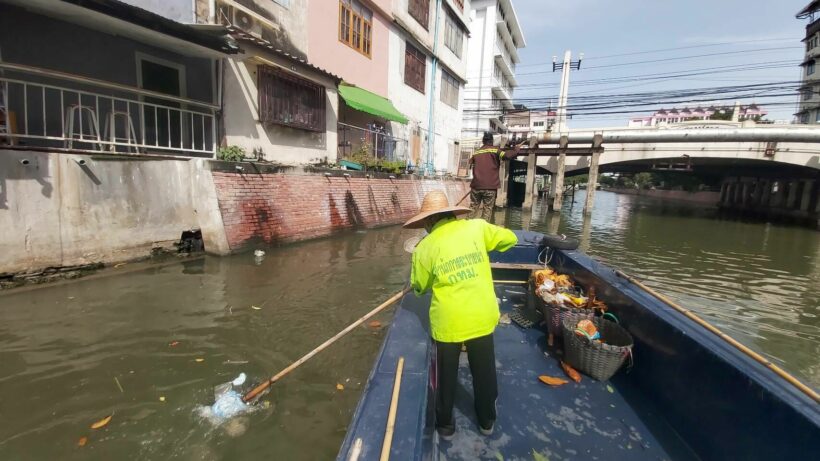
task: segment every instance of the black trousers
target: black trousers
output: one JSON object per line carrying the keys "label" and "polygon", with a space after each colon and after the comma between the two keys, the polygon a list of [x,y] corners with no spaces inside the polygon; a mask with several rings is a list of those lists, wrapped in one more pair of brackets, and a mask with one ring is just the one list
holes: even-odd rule
{"label": "black trousers", "polygon": [[[475,409],[480,426],[484,428],[490,428],[496,419],[496,400],[498,395],[493,338],[491,334],[485,336],[469,340],[463,343],[466,347],[472,377]],[[437,382],[436,405],[436,427],[450,427],[454,426],[453,409],[458,379],[459,359],[462,343],[447,343],[435,341],[436,347],[436,372]]]}

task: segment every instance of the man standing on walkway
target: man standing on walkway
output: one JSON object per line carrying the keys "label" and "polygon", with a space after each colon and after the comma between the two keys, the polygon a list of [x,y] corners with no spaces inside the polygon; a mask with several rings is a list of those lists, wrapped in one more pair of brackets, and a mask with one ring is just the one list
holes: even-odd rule
{"label": "man standing on walkway", "polygon": [[518,155],[519,150],[518,146],[511,152],[506,152],[499,148],[493,146],[493,133],[485,132],[482,139],[482,147],[475,151],[469,160],[469,164],[472,168],[473,178],[471,184],[471,200],[472,218],[481,218],[488,222],[493,222],[493,213],[497,192],[501,185],[499,174],[501,161],[513,159]]}
{"label": "man standing on walkway", "polygon": [[472,377],[475,409],[480,431],[485,435],[492,435],[496,414],[497,387],[493,335],[500,316],[488,255],[489,250],[505,251],[517,244],[517,238],[513,232],[480,219],[456,219],[457,215],[471,213],[469,208],[450,205],[446,196],[442,191],[432,191],[425,196],[419,213],[404,224],[404,228],[425,228],[428,233],[417,245],[412,254],[411,285],[417,296],[432,290],[432,299],[429,313],[431,334],[434,341],[436,361],[436,428],[442,438],[449,440],[455,433],[453,409],[458,379],[459,358],[463,343],[466,347]]}

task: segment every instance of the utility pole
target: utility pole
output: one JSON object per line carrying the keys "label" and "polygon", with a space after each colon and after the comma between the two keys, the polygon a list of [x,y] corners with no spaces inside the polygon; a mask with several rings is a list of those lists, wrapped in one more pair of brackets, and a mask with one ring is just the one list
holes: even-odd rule
{"label": "utility pole", "polygon": [[[553,56],[553,73],[557,70],[563,70],[562,75],[558,101],[557,116],[557,121],[556,125],[559,136],[565,136],[567,129],[566,125],[568,92],[569,84],[569,74],[571,70],[580,70],[583,54],[582,52],[577,61],[572,61],[571,51],[567,50],[564,55],[562,64],[557,62],[557,57]],[[553,175],[554,195],[552,211],[561,211],[566,157],[566,143],[561,144],[559,154],[557,173]]]}

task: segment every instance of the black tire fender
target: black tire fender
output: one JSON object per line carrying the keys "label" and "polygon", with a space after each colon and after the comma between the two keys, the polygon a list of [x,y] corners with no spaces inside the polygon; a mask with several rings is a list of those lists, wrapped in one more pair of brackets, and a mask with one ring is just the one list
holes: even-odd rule
{"label": "black tire fender", "polygon": [[565,250],[574,250],[578,248],[579,244],[579,240],[572,238],[568,237],[563,234],[557,235],[549,234],[545,234],[542,243],[547,246],[554,249]]}

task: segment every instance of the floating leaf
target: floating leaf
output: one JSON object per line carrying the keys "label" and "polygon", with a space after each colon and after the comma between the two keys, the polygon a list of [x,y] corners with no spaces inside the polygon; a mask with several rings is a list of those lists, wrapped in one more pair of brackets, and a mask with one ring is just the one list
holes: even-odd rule
{"label": "floating leaf", "polygon": [[533,459],[536,461],[549,461],[548,457],[532,449]]}
{"label": "floating leaf", "polygon": [[560,386],[568,383],[569,381],[560,378],[543,375],[539,376],[539,380],[545,384],[552,386]]}
{"label": "floating leaf", "polygon": [[344,390],[344,385],[340,384],[342,383],[337,383],[336,385],[336,389],[340,391],[343,390]]}
{"label": "floating leaf", "polygon": [[121,263],[116,264],[112,267],[117,268],[121,267],[123,266],[127,264],[128,263],[123,262]]}
{"label": "floating leaf", "polygon": [[253,305],[251,305],[251,308],[255,310],[260,310],[263,308]]}
{"label": "floating leaf", "polygon": [[608,384],[606,387],[607,389],[610,393],[614,393],[614,390],[611,385]]}
{"label": "floating leaf", "polygon": [[574,382],[581,383],[581,377],[578,371],[577,371],[568,364],[562,361],[561,362],[562,368],[569,378],[570,377]]}
{"label": "floating leaf", "polygon": [[160,396],[159,399],[159,401],[164,402],[165,402],[166,398],[164,396]]}
{"label": "floating leaf", "polygon": [[174,347],[180,344],[180,342],[178,341],[173,341],[169,343],[169,345],[170,347]]}
{"label": "floating leaf", "polygon": [[88,441],[88,438],[85,436],[83,436],[78,440],[77,445],[78,447],[82,447],[86,445]]}
{"label": "floating leaf", "polygon": [[110,415],[96,422],[91,425],[91,429],[98,429],[103,427],[107,425],[111,420],[113,415]]}
{"label": "floating leaf", "polygon": [[380,328],[381,326],[381,322],[377,320],[376,320],[369,322],[368,326],[371,328]]}
{"label": "floating leaf", "polygon": [[204,362],[205,359],[203,358],[195,358],[195,362],[199,363]]}

